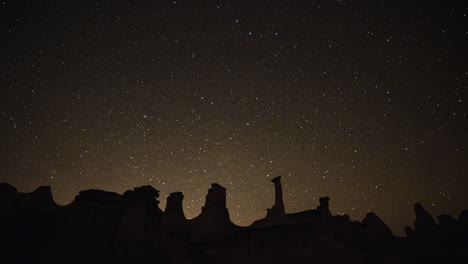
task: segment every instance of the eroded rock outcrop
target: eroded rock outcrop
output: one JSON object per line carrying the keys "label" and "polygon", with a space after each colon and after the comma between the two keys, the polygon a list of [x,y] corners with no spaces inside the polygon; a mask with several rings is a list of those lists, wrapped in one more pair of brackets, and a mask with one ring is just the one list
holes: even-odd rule
{"label": "eroded rock outcrop", "polygon": [[440,231],[446,235],[450,236],[454,236],[458,234],[460,230],[458,223],[456,219],[449,215],[444,214],[438,216],[439,226]]}
{"label": "eroded rock outcrop", "polygon": [[231,222],[228,210],[226,207],[226,189],[217,183],[213,183],[206,196],[205,206],[203,206],[201,214],[191,221],[193,239],[198,240],[209,240],[225,238],[232,236],[234,224]]}
{"label": "eroded rock outcrop", "polygon": [[315,209],[292,213],[285,213],[280,178],[276,177],[273,182],[275,187],[275,203],[267,216],[248,227],[238,227],[231,222],[226,204],[226,189],[215,182],[209,190],[201,214],[192,220],[186,220],[183,210],[184,195],[180,192],[170,193],[164,214],[159,208],[159,192],[153,187],[146,185],[127,191],[122,195],[116,193],[93,189],[80,192],[71,204],[64,206],[55,205],[50,187],[42,187],[30,193],[20,193],[12,185],[0,184],[0,248],[6,252],[0,255],[1,263],[150,263],[208,263],[212,262],[235,263],[308,263],[315,262],[332,263],[348,261],[359,263],[462,263],[468,257],[468,211],[463,211],[456,220],[448,215],[439,215],[439,226],[421,204],[415,204],[415,231],[406,226],[407,237],[395,237],[385,223],[375,213],[368,213],[361,222],[351,220],[348,215],[332,215],[329,208],[329,197],[319,198],[319,204]]}
{"label": "eroded rock outcrop", "polygon": [[12,195],[17,193],[17,189],[13,186],[7,183],[0,183],[0,196]]}
{"label": "eroded rock outcrop", "polygon": [[372,212],[368,212],[362,222],[365,225],[367,233],[372,237],[376,238],[377,239],[388,239],[386,240],[393,238],[393,234],[389,227],[374,213]]}
{"label": "eroded rock outcrop", "polygon": [[113,253],[112,246],[114,238],[120,224],[120,220],[122,212],[122,196],[117,193],[94,189],[80,191],[71,204],[64,209],[64,215],[55,235],[52,250],[56,254],[47,259],[47,262],[52,262],[56,263],[66,261],[72,263],[80,263],[92,259],[98,261],[109,261]]}
{"label": "eroded rock outcrop", "polygon": [[329,217],[332,215],[330,210],[329,208],[329,204],[330,198],[328,197],[320,197],[319,200],[319,206],[317,206],[317,210],[321,212],[324,218]]}
{"label": "eroded rock outcrop", "polygon": [[405,226],[404,229],[406,236],[406,237],[410,238],[414,238],[415,234],[414,230],[410,227],[409,226]]}
{"label": "eroded rock outcrop", "polygon": [[275,192],[275,202],[272,208],[267,210],[267,214],[266,218],[270,220],[271,221],[280,221],[285,215],[285,209],[283,199],[283,194],[281,180],[282,176],[278,176],[271,180],[274,184]]}
{"label": "eroded rock outcrop", "polygon": [[187,229],[188,222],[184,214],[182,204],[184,197],[182,192],[172,192],[167,198],[167,202],[163,217],[163,226],[164,230],[169,232],[176,231],[181,231]]}
{"label": "eroded rock outcrop", "polygon": [[159,196],[159,191],[149,185],[137,187],[132,190],[128,190],[123,194],[122,209],[122,214],[116,236],[114,241],[120,259],[125,259],[135,261],[143,261],[149,257],[153,252],[155,247],[157,247],[160,239],[162,219],[162,211],[159,207],[159,202],[157,199]]}
{"label": "eroded rock outcrop", "polygon": [[184,263],[188,260],[190,237],[190,222],[185,217],[182,204],[183,202],[184,196],[182,192],[172,192],[167,198],[167,204],[163,215],[162,230],[162,238],[161,242],[164,246],[167,255],[170,256],[173,263]]}
{"label": "eroded rock outcrop", "polygon": [[435,222],[433,218],[423,207],[420,203],[416,203],[414,206],[414,211],[416,216],[415,225],[414,223],[415,231],[415,235],[423,239],[429,239],[438,237],[440,234],[437,223]]}
{"label": "eroded rock outcrop", "polygon": [[38,187],[35,191],[28,193],[19,193],[16,188],[6,183],[0,183],[0,248],[4,252],[0,257],[0,262],[5,263],[28,263],[38,259],[50,246],[52,237],[54,233],[60,217],[60,208],[53,200],[51,189],[49,186]]}
{"label": "eroded rock outcrop", "polygon": [[458,223],[460,227],[466,230],[468,230],[468,210],[464,210],[458,217]]}

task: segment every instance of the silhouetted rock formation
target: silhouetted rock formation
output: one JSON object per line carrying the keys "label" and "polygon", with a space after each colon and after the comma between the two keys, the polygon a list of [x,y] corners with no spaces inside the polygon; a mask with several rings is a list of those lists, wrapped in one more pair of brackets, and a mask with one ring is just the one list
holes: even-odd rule
{"label": "silhouetted rock formation", "polygon": [[393,238],[393,234],[389,227],[374,213],[373,212],[369,212],[365,217],[362,222],[366,227],[367,231],[369,235],[375,238],[382,239],[388,239]]}
{"label": "silhouetted rock formation", "polygon": [[331,213],[329,209],[329,202],[330,198],[328,197],[320,197],[319,200],[320,205],[318,207],[317,205],[317,210],[321,212],[324,217],[328,217],[331,216]]}
{"label": "silhouetted rock formation", "polygon": [[404,227],[404,228],[406,236],[406,237],[410,238],[414,238],[414,231],[411,227],[407,226]]}
{"label": "silhouetted rock formation", "polygon": [[163,217],[164,230],[169,232],[170,231],[182,231],[188,229],[188,222],[185,216],[183,211],[182,202],[184,197],[182,192],[172,192],[167,198],[167,202]]}
{"label": "silhouetted rock formation", "polygon": [[461,236],[466,237],[468,237],[468,210],[464,210],[458,217],[458,225],[460,230]]}
{"label": "silhouetted rock formation", "polygon": [[52,238],[49,234],[53,232],[56,228],[58,223],[55,216],[56,212],[60,207],[54,202],[50,188],[49,186],[41,187],[30,193],[20,193],[12,186],[5,183],[0,183],[0,249],[5,251],[0,256],[0,262],[7,263],[26,263],[37,260],[46,250],[51,243]]}
{"label": "silhouetted rock formation", "polygon": [[468,210],[463,211],[456,220],[451,215],[438,216],[439,226],[421,204],[415,204],[415,231],[405,226],[407,237],[395,237],[386,224],[374,213],[368,213],[361,222],[351,220],[348,215],[332,215],[329,208],[329,197],[321,197],[316,209],[286,214],[282,198],[281,177],[273,179],[275,187],[275,201],[267,216],[248,227],[238,227],[231,222],[226,204],[226,189],[215,182],[208,191],[205,204],[200,215],[190,220],[185,218],[182,205],[184,196],[180,191],[169,194],[164,214],[159,207],[159,192],[151,186],[141,186],[120,194],[98,190],[82,190],[68,206],[58,206],[53,200],[50,187],[41,187],[30,193],[20,193],[11,185],[0,183],[0,247],[3,251],[0,257],[1,263],[232,263],[425,263],[462,263],[468,259]]}
{"label": "silhouetted rock formation", "polygon": [[460,230],[458,223],[456,219],[449,215],[444,215],[446,214],[438,216],[439,226],[440,231],[441,231],[445,234],[451,236],[456,235]]}
{"label": "silhouetted rock formation", "polygon": [[182,192],[172,192],[167,198],[167,204],[163,215],[162,236],[161,242],[164,246],[167,255],[171,256],[173,263],[183,263],[187,261],[188,255],[190,232],[190,223],[185,217],[183,210],[182,204],[184,196]]}
{"label": "silhouetted rock formation", "polygon": [[160,232],[162,220],[162,210],[158,207],[159,201],[155,199],[159,197],[159,191],[148,185],[127,191],[123,194],[122,213],[119,228],[116,237],[115,242],[118,248],[120,259],[127,259],[133,261],[144,261],[146,256],[150,255],[156,245],[159,241]]}
{"label": "silhouetted rock formation", "polygon": [[116,193],[93,189],[89,190],[81,191],[75,198],[72,203],[63,210],[60,216],[60,224],[58,225],[56,234],[53,238],[52,250],[47,254],[53,254],[50,252],[57,252],[57,254],[46,258],[48,262],[56,262],[83,263],[86,261],[94,261],[98,263],[102,261],[106,261],[113,254],[112,247],[113,241],[119,226],[122,209],[122,196]]}
{"label": "silhouetted rock formation", "polygon": [[275,202],[272,208],[267,210],[267,214],[265,218],[256,221],[250,226],[255,228],[260,227],[272,226],[276,225],[305,223],[307,222],[320,220],[323,214],[317,210],[311,210],[290,214],[286,214],[284,206],[281,181],[281,176],[277,176],[271,181],[274,183],[275,193]]}
{"label": "silhouetted rock formation", "polygon": [[9,184],[7,183],[0,183],[0,196],[11,195],[15,194],[17,193],[17,189]]}
{"label": "silhouetted rock formation", "polygon": [[282,189],[281,180],[281,176],[278,176],[271,180],[274,184],[275,188],[275,202],[272,208],[268,210],[267,214],[267,218],[271,221],[279,220],[284,217],[285,213],[285,209],[284,207]]}
{"label": "silhouetted rock formation", "polygon": [[418,238],[426,240],[429,239],[433,239],[440,235],[440,232],[436,223],[433,218],[423,207],[420,203],[416,203],[414,206],[414,211],[416,215],[416,218],[414,226],[415,228],[415,234]]}
{"label": "silhouetted rock formation", "polygon": [[205,206],[203,206],[201,214],[192,220],[191,220],[193,240],[214,240],[228,237],[232,235],[234,224],[231,222],[228,210],[226,207],[226,189],[217,183],[213,183],[208,191],[206,198]]}
{"label": "silhouetted rock formation", "polygon": [[461,228],[468,229],[468,210],[464,210],[458,217],[458,222]]}

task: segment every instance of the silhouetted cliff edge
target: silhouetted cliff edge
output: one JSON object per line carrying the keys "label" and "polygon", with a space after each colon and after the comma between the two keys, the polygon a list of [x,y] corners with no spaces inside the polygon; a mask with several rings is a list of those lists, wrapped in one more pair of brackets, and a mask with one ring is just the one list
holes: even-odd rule
{"label": "silhouetted cliff edge", "polygon": [[272,180],[276,192],[273,207],[268,209],[265,218],[255,221],[250,227],[239,227],[232,223],[226,205],[226,189],[215,182],[208,191],[201,214],[193,219],[186,219],[183,210],[183,192],[175,192],[168,195],[166,208],[164,212],[159,208],[159,191],[151,186],[143,186],[127,191],[122,195],[101,190],[82,190],[68,206],[59,206],[54,202],[50,187],[41,187],[30,193],[19,193],[16,188],[6,183],[0,183],[0,263],[468,263],[468,210],[463,211],[457,218],[447,215],[438,215],[438,224],[419,202],[414,206],[415,218],[414,228],[406,227],[407,237],[395,237],[386,224],[374,213],[368,213],[362,221],[351,221],[347,215],[333,215],[329,208],[330,197],[320,197],[320,204],[314,209],[291,214],[285,213],[282,193],[281,176]]}

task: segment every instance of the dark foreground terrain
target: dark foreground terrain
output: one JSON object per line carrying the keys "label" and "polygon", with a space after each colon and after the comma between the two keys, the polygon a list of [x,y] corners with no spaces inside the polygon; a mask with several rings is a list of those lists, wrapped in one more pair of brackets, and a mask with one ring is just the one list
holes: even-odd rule
{"label": "dark foreground terrain", "polygon": [[239,227],[231,222],[226,205],[226,188],[214,183],[208,191],[202,213],[194,219],[186,219],[182,208],[183,194],[179,192],[172,193],[167,199],[167,205],[164,213],[158,206],[159,191],[150,186],[143,186],[127,191],[123,195],[99,190],[82,190],[70,205],[60,206],[54,202],[50,187],[41,187],[31,193],[20,193],[12,186],[6,183],[0,183],[0,263],[468,263],[468,210],[463,211],[457,218],[447,215],[439,215],[437,224],[429,213],[419,204],[414,205],[415,219],[414,228],[406,227],[406,237],[396,237],[382,220],[373,213],[368,213],[362,221],[351,221],[347,215],[332,215],[328,207],[329,197],[322,197],[316,209],[290,214],[285,213],[282,196],[281,176],[273,180],[275,188],[275,202],[265,218],[258,220],[248,227]]}

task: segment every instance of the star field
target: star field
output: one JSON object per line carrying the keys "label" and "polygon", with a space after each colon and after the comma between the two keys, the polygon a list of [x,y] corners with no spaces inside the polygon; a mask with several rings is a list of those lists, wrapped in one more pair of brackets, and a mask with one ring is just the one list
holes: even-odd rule
{"label": "star field", "polygon": [[80,190],[98,188],[121,193],[134,187],[149,184],[161,191],[161,208],[170,192],[183,191],[185,215],[191,219],[200,213],[209,184],[215,181],[228,189],[227,203],[232,220],[239,225],[247,225],[264,216],[273,203],[274,188],[269,180],[282,174],[286,211],[293,212],[314,208],[320,196],[331,196],[331,212],[347,214],[361,221],[367,211],[374,211],[397,233],[413,221],[412,203],[420,202],[433,214],[457,214],[468,205],[467,149],[468,129],[467,93],[468,89],[468,8],[461,5],[437,5],[419,1],[412,6],[396,6],[387,1],[286,1],[143,1],[138,4],[127,1],[24,1],[0,2],[1,49],[0,54],[0,135],[0,182],[8,182],[22,191],[31,191],[42,185],[51,185],[56,203],[70,203]]}

